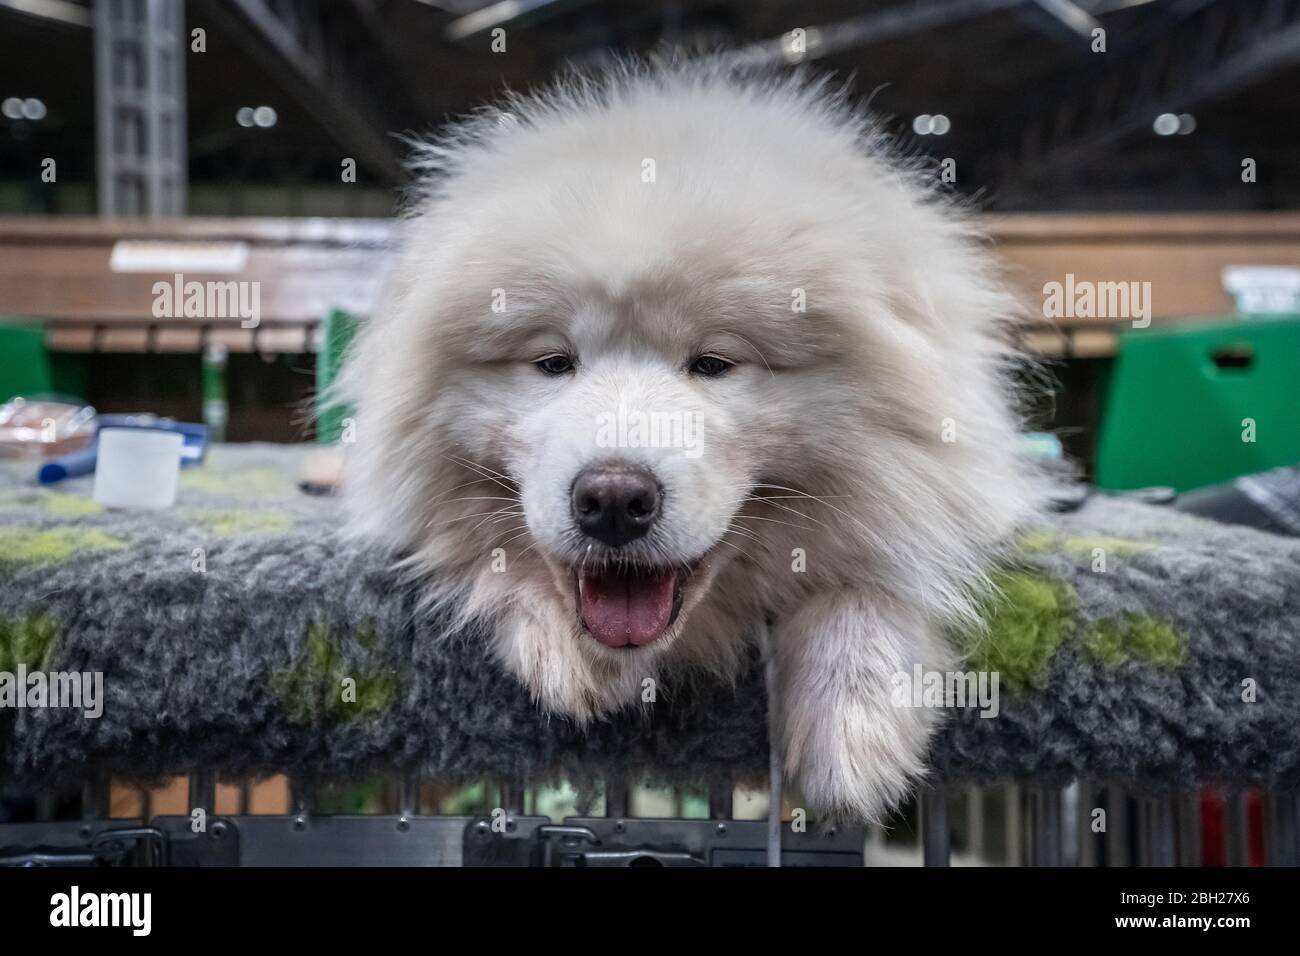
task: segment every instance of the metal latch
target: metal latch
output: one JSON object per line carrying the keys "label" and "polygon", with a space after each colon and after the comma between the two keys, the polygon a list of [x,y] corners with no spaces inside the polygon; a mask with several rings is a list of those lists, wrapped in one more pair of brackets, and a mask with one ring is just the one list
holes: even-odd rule
{"label": "metal latch", "polygon": [[148,826],[112,827],[96,831],[87,824],[71,823],[44,825],[40,834],[33,830],[31,842],[24,841],[0,849],[0,867],[119,867],[137,865],[167,865],[167,838],[160,829]]}
{"label": "metal latch", "polygon": [[465,831],[463,865],[470,866],[579,867],[676,866],[704,866],[707,862],[678,845],[630,845],[601,838],[591,826],[569,823],[553,825],[547,817],[506,817],[494,820],[482,819],[471,822]]}
{"label": "metal latch", "polygon": [[538,827],[537,836],[546,843],[545,865],[566,867],[661,867],[706,866],[706,861],[693,855],[683,847],[640,845],[636,846],[604,845],[592,828],[578,825],[554,825]]}
{"label": "metal latch", "polygon": [[190,817],[156,817],[149,826],[137,821],[111,820],[31,822],[0,825],[0,866],[33,867],[73,866],[118,867],[183,866],[231,866],[239,863],[239,836],[237,826],[228,818],[209,818],[204,832],[192,832]]}

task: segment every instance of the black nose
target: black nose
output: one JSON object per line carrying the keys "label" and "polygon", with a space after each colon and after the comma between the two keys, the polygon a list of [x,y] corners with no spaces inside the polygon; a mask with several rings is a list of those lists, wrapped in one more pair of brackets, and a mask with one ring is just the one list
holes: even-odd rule
{"label": "black nose", "polygon": [[575,519],[582,532],[610,546],[618,547],[645,535],[658,518],[661,501],[660,489],[653,475],[646,468],[624,464],[602,464],[588,468],[579,474],[572,488],[572,505]]}

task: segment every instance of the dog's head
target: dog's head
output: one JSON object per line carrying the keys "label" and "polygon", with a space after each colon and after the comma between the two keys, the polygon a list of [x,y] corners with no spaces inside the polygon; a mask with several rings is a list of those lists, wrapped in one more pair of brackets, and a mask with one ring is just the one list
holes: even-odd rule
{"label": "dog's head", "polygon": [[1021,485],[1007,453],[1014,430],[1002,384],[992,326],[1008,307],[961,227],[902,174],[874,156],[866,127],[813,88],[794,84],[757,89],[687,76],[617,82],[604,91],[515,103],[508,122],[485,117],[430,152],[442,171],[405,233],[404,252],[388,294],[347,372],[347,390],[360,404],[351,478],[354,512],[363,526],[401,545],[434,580],[433,589],[485,614],[512,608],[579,642],[599,659],[661,653],[694,628],[738,631],[736,617],[806,588],[869,582],[888,594],[920,592],[937,607],[957,604],[985,546],[1015,518]]}
{"label": "dog's head", "polygon": [[497,583],[547,580],[546,598],[563,601],[574,625],[598,653],[666,650],[724,569],[740,562],[757,571],[780,530],[817,533],[798,505],[803,486],[827,487],[815,476],[849,439],[836,431],[837,407],[860,373],[834,323],[808,315],[799,284],[822,270],[787,246],[800,224],[774,216],[767,236],[719,204],[655,224],[649,208],[628,219],[562,223],[549,222],[492,226],[496,256],[463,266],[464,280],[487,296],[471,321],[458,317],[431,338],[434,386],[427,396],[428,414],[437,418],[442,461],[425,454],[425,467],[448,476],[428,496],[429,538],[442,554],[459,553],[490,567],[494,551],[500,560]]}
{"label": "dog's head", "polygon": [[820,334],[799,335],[794,327],[805,317],[790,310],[793,274],[756,276],[748,257],[757,237],[732,231],[719,247],[723,211],[696,210],[697,215],[660,225],[655,251],[626,235],[650,224],[625,222],[572,223],[574,239],[559,256],[540,252],[545,236],[520,237],[521,270],[505,282],[506,307],[478,327],[463,358],[466,374],[457,377],[473,395],[456,398],[456,405],[490,407],[497,420],[485,442],[463,436],[464,454],[508,475],[518,494],[519,539],[543,559],[556,592],[572,599],[574,622],[602,648],[630,651],[670,640],[706,593],[719,570],[736,560],[758,560],[755,539],[763,519],[748,506],[766,491],[757,485],[789,481],[803,462],[806,430],[835,375],[831,341]]}

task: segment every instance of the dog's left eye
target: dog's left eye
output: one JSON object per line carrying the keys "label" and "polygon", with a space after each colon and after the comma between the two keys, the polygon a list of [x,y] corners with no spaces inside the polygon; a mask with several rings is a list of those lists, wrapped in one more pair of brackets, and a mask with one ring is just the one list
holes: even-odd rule
{"label": "dog's left eye", "polygon": [[571,358],[565,355],[555,354],[536,361],[535,365],[548,375],[561,375],[573,370],[574,364]]}
{"label": "dog's left eye", "polygon": [[693,360],[689,368],[690,373],[707,377],[718,377],[733,367],[733,363],[714,355],[702,355]]}

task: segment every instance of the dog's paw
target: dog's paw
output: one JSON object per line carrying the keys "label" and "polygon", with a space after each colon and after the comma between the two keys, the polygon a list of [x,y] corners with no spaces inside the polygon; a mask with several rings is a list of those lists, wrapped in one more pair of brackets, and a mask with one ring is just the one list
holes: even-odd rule
{"label": "dog's paw", "polygon": [[894,674],[909,673],[918,661],[928,668],[947,666],[947,652],[920,622],[898,612],[886,613],[858,595],[834,594],[815,598],[778,626],[774,639],[777,658],[776,712],[787,774],[796,782],[815,813],[823,819],[879,822],[924,773],[926,753],[937,715],[932,709],[900,706],[893,694]]}
{"label": "dog's paw", "polygon": [[843,700],[833,707],[827,700],[791,701],[782,734],[787,774],[797,785],[816,815],[823,820],[854,822],[880,822],[924,773],[924,759],[932,721],[924,710],[895,713]]}

